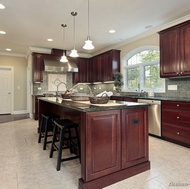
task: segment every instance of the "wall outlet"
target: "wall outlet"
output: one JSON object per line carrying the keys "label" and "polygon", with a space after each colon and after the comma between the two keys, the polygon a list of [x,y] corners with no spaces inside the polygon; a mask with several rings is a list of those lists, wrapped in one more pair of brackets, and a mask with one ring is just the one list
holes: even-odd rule
{"label": "wall outlet", "polygon": [[177,85],[168,85],[168,90],[177,90]]}

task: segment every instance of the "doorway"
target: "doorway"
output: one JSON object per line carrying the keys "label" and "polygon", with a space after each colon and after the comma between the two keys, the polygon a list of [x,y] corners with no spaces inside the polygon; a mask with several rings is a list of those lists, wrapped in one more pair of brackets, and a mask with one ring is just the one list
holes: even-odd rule
{"label": "doorway", "polygon": [[0,67],[0,114],[10,114],[12,113],[13,95],[13,68],[11,67]]}

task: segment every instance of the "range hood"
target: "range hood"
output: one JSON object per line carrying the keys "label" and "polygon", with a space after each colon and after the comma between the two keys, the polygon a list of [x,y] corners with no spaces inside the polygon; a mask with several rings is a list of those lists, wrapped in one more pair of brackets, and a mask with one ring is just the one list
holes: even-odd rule
{"label": "range hood", "polygon": [[63,63],[58,60],[50,59],[44,59],[44,71],[47,72],[78,72],[78,68],[75,62],[71,61],[67,62],[68,63]]}

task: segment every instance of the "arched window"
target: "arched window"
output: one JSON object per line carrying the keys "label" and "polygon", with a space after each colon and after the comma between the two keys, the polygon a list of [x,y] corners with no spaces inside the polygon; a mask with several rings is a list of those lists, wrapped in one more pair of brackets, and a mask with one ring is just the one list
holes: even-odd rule
{"label": "arched window", "polygon": [[143,91],[150,92],[148,91],[161,92],[165,92],[165,79],[160,78],[160,66],[159,62],[160,60],[160,56],[158,48],[154,47],[142,47],[144,48],[137,49],[124,57],[123,64],[124,86],[123,90],[127,92],[132,92],[136,91],[140,92]]}

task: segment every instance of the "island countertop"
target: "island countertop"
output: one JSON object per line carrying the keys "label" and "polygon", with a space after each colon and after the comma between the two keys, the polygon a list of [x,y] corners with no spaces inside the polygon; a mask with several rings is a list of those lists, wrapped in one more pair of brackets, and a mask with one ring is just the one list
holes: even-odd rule
{"label": "island countertop", "polygon": [[70,99],[65,99],[53,97],[41,97],[38,99],[48,102],[61,106],[73,109],[74,110],[80,111],[83,112],[95,112],[100,111],[115,110],[133,108],[138,107],[142,107],[149,106],[149,105],[145,103],[131,102],[123,101],[109,100],[109,102],[105,104],[91,104],[90,101],[73,101]]}
{"label": "island countertop", "polygon": [[81,177],[78,182],[78,189],[100,189],[150,169],[150,165],[148,149],[148,104],[144,103],[116,101],[111,100],[106,104],[92,104],[88,101],[74,102],[68,99],[62,100],[62,98],[48,97],[43,97],[39,99],[39,122],[40,124],[41,114],[48,113],[54,113],[60,116],[61,119],[68,119],[80,125],[79,126],[81,153]]}

